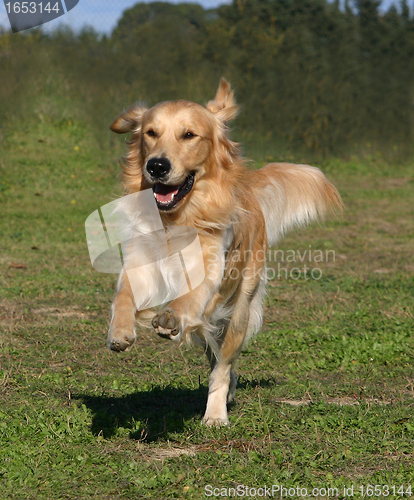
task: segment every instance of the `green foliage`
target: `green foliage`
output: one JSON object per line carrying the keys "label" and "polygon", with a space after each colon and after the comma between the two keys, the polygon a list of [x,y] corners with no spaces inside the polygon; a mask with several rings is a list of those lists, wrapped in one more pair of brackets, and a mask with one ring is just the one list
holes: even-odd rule
{"label": "green foliage", "polygon": [[63,28],[47,36],[39,29],[23,34],[0,33],[0,77],[3,83],[0,90],[2,103],[0,132],[4,133],[11,120],[57,118],[60,114],[65,119],[75,115],[89,124],[102,146],[113,140],[104,129],[123,108],[138,100],[154,104],[160,100],[184,98],[204,103],[212,97],[220,76],[224,75],[235,85],[237,96],[244,109],[237,123],[237,134],[244,140],[276,145],[280,152],[302,151],[324,155],[334,152],[338,154],[382,152],[399,157],[410,152],[413,138],[414,22],[406,1],[398,9],[393,5],[384,13],[379,12],[379,0],[358,0],[354,9],[324,0],[242,0],[207,11],[197,4],[171,4],[164,2],[138,4],[125,11],[112,35],[103,37],[88,28],[77,34]]}

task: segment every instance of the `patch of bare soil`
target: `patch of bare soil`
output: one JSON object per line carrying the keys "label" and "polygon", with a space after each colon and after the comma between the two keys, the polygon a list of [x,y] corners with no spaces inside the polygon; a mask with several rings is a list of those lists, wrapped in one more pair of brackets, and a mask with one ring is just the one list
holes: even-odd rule
{"label": "patch of bare soil", "polygon": [[43,315],[52,316],[60,318],[71,317],[81,317],[85,318],[91,315],[80,310],[79,306],[72,306],[67,308],[55,307],[44,307],[36,309],[32,309],[30,312],[36,315]]}
{"label": "patch of bare soil", "polygon": [[158,447],[156,448],[144,445],[142,445],[141,452],[144,457],[150,460],[156,460],[163,461],[167,459],[175,458],[183,455],[190,456],[194,456],[196,453],[198,448],[196,446],[176,447],[178,446]]}
{"label": "patch of bare soil", "polygon": [[[358,399],[351,397],[340,397],[336,398],[324,398],[324,402],[327,404],[335,404],[341,406],[346,406],[359,405],[362,403],[369,405],[386,405],[391,404],[391,401],[382,400],[375,398],[370,398]],[[311,399],[293,400],[278,398],[273,400],[274,402],[282,404],[287,404],[295,407],[307,405],[314,403]]]}

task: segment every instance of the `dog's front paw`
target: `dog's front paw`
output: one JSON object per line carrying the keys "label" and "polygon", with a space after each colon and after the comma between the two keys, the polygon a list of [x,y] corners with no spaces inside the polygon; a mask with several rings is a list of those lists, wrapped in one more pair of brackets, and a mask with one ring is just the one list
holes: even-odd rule
{"label": "dog's front paw", "polygon": [[119,327],[114,329],[113,327],[109,330],[107,342],[109,349],[118,352],[129,350],[133,344],[136,338],[135,331]]}
{"label": "dog's front paw", "polygon": [[180,329],[179,323],[179,319],[175,311],[171,308],[166,308],[155,315],[152,321],[152,325],[158,335],[164,338],[172,339],[176,338],[179,333]]}

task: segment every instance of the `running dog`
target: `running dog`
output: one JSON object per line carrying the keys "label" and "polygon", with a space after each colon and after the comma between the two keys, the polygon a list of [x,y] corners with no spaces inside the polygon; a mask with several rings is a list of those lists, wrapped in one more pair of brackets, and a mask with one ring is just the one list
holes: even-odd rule
{"label": "running dog", "polygon": [[[109,349],[120,352],[130,348],[136,338],[135,323],[152,328],[161,336],[179,342],[193,340],[204,347],[211,367],[207,405],[203,421],[208,426],[228,425],[227,405],[235,396],[236,378],[230,368],[244,346],[261,327],[266,283],[266,265],[264,257],[269,246],[275,245],[288,230],[325,218],[328,213],[340,211],[342,206],[340,195],[319,169],[311,166],[285,163],[273,163],[257,170],[248,169],[236,143],[229,139],[227,124],[239,113],[233,92],[227,80],[221,79],[215,98],[205,106],[183,100],[163,102],[151,108],[136,104],[119,116],[111,126],[111,130],[119,134],[131,133],[127,154],[121,163],[125,195],[151,189],[165,229],[180,226],[190,227],[197,231],[204,260],[205,277],[199,286],[173,300],[161,310],[138,310],[126,272],[121,272],[112,308],[112,319],[108,336]],[[147,294],[154,293],[149,282]]]}

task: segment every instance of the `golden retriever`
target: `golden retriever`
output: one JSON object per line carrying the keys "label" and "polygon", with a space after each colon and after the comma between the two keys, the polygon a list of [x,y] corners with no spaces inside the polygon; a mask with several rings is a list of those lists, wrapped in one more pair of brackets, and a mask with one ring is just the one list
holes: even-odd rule
{"label": "golden retriever", "polygon": [[184,226],[197,230],[203,256],[205,276],[201,284],[188,293],[173,300],[159,311],[145,309],[138,312],[127,274],[121,271],[116,295],[112,305],[112,318],[108,336],[108,346],[115,351],[122,351],[130,347],[136,338],[135,323],[153,328],[160,336],[180,342],[194,340],[204,346],[211,368],[207,406],[203,421],[207,425],[228,425],[227,403],[234,399],[237,379],[231,370],[232,365],[242,348],[261,326],[266,282],[266,265],[264,257],[269,246],[274,245],[290,229],[322,218],[329,212],[342,209],[341,197],[319,169],[306,165],[274,163],[257,170],[248,170],[237,145],[229,139],[227,123],[237,115],[238,109],[230,85],[222,78],[215,97],[206,107],[185,100],[162,102],[149,109],[138,103],[120,115],[111,126],[111,130],[120,134],[132,132],[127,154],[122,163],[125,194],[152,189],[164,228]]}

